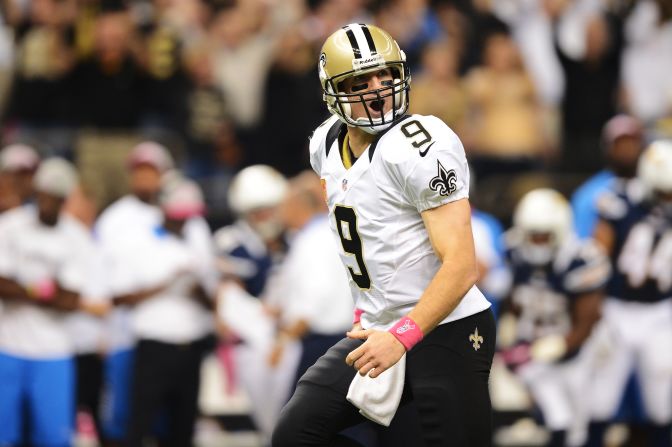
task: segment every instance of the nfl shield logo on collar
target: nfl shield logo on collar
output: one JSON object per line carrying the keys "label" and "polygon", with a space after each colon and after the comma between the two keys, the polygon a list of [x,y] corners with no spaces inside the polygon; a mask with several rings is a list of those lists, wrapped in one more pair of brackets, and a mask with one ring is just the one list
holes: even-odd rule
{"label": "nfl shield logo on collar", "polygon": [[347,189],[348,180],[347,179],[343,179],[342,182],[342,190],[344,191],[348,190]]}

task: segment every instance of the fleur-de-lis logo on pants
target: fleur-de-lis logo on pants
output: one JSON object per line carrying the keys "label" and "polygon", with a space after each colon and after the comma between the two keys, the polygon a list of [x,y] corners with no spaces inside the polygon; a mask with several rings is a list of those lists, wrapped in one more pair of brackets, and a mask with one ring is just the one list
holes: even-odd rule
{"label": "fleur-de-lis logo on pants", "polygon": [[484,342],[484,338],[480,335],[479,336],[478,328],[476,328],[474,333],[469,335],[469,341],[473,342],[472,344],[473,348],[477,351],[480,347],[483,342]]}
{"label": "fleur-de-lis logo on pants", "polygon": [[440,195],[447,196],[456,191],[457,187],[456,183],[457,177],[454,170],[447,171],[437,159],[438,167],[438,172],[437,176],[432,178],[429,183],[429,188],[439,193]]}

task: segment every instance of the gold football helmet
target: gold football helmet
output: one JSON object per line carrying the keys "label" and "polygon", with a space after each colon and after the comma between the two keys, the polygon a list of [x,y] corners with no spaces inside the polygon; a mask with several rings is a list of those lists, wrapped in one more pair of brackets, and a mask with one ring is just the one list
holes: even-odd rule
{"label": "gold football helmet", "polygon": [[[323,91],[323,98],[330,112],[337,115],[348,126],[359,127],[369,133],[375,134],[390,127],[394,122],[405,114],[408,108],[410,83],[411,78],[405,55],[395,40],[386,32],[376,26],[363,24],[349,24],[329,36],[323,45],[318,66],[320,80]],[[340,86],[345,79],[381,69],[388,68],[392,71],[393,82],[378,89],[346,94]],[[393,95],[393,108],[381,118],[373,118],[366,102],[379,101]],[[361,103],[366,111],[368,117],[352,118],[351,107],[352,103]]]}

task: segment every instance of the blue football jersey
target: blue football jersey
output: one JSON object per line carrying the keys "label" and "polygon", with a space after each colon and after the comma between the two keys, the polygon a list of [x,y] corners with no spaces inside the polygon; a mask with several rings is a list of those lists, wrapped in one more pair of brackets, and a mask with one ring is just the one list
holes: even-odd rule
{"label": "blue football jersey", "polygon": [[262,294],[269,276],[279,261],[278,257],[270,254],[264,242],[245,221],[240,220],[231,225],[220,229],[215,233],[214,238],[219,270],[225,276],[236,278],[243,282],[247,292],[253,296],[258,297]]}
{"label": "blue football jersey", "polygon": [[610,225],[614,233],[614,242],[611,258],[613,274],[607,288],[608,295],[621,300],[650,303],[657,302],[672,296],[672,221],[662,210],[646,199],[640,184],[634,180],[602,196],[598,201],[598,210],[601,219]]}
{"label": "blue football jersey", "polygon": [[535,265],[526,261],[521,252],[519,244],[507,237],[507,259],[513,276],[511,294],[511,301],[519,311],[518,326],[518,340],[530,342],[542,336],[553,334],[566,334],[571,327],[571,309],[574,299],[582,294],[598,290],[604,286],[608,280],[610,267],[607,257],[593,240],[580,241],[573,237],[563,243],[557,252],[552,262],[545,265]]}

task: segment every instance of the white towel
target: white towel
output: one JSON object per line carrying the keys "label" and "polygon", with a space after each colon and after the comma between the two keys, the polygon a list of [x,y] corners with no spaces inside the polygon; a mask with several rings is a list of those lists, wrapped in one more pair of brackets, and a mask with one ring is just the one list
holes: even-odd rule
{"label": "white towel", "polygon": [[372,378],[367,375],[362,377],[358,372],[351,383],[347,395],[347,400],[357,407],[363,416],[379,424],[387,427],[391,422],[399,405],[403,392],[405,377],[406,354],[404,354],[397,363],[376,378]]}

